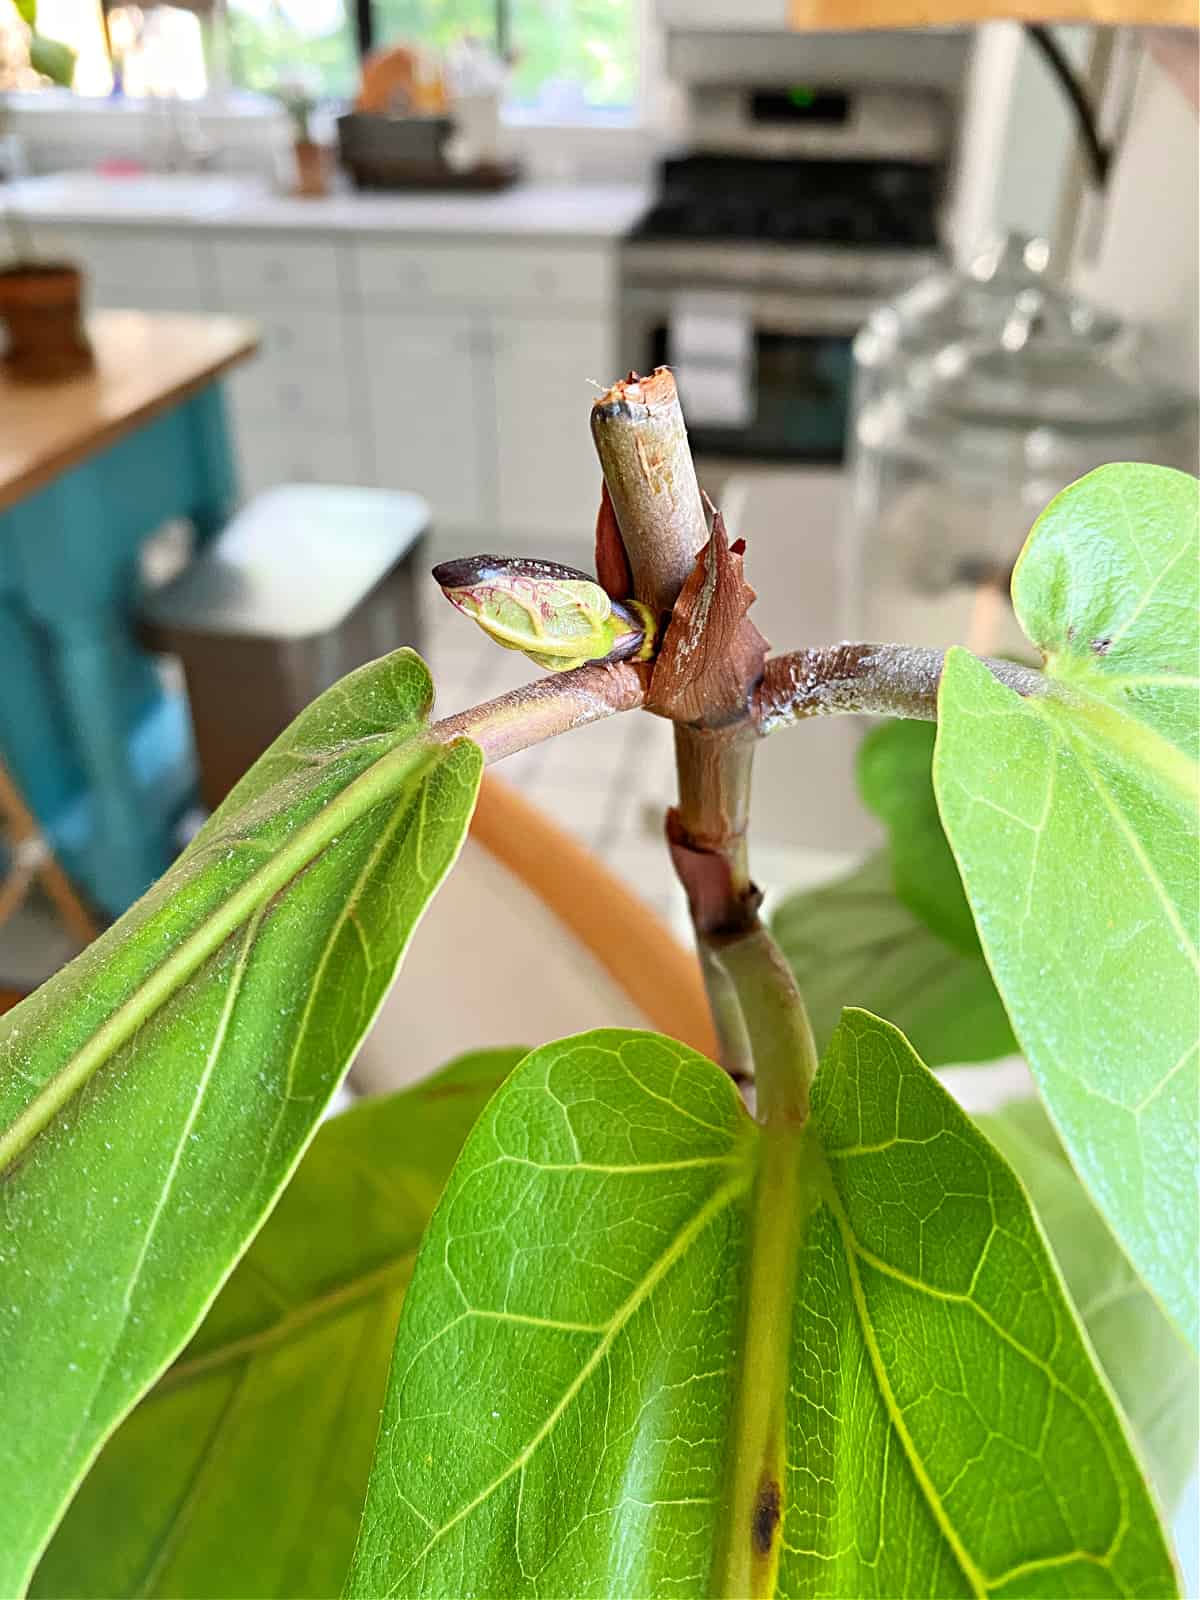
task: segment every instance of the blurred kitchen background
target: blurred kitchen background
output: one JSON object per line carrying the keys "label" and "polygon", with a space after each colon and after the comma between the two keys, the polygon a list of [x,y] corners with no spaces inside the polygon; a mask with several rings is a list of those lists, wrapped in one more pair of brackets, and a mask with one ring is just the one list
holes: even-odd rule
{"label": "blurred kitchen background", "polygon": [[[537,555],[588,568],[600,479],[587,428],[591,397],[618,374],[667,362],[676,372],[704,483],[746,543],[760,626],[777,650],[858,635],[1020,650],[1004,587],[1030,520],[1060,486],[1101,461],[1129,456],[1194,466],[1198,338],[1195,34],[1073,25],[1032,32],[1010,22],[904,31],[810,32],[791,26],[787,0],[210,0],[144,7],[66,0],[0,0],[0,191],[14,258],[78,266],[96,364],[49,385],[10,370],[0,396],[0,750],[19,810],[6,815],[30,899],[0,937],[0,978],[32,983],[73,937],[49,911],[44,940],[29,931],[44,909],[39,849],[50,847],[97,924],[127,906],[289,713],[348,666],[405,641],[423,650],[445,715],[537,674],[453,613],[426,575],[434,561],[479,550]],[[660,840],[673,774],[666,726],[623,717],[512,759],[502,774],[674,924],[681,913]],[[852,789],[856,727],[837,719],[768,741],[757,758],[753,844],[757,874],[773,889],[830,874],[877,838]]]}

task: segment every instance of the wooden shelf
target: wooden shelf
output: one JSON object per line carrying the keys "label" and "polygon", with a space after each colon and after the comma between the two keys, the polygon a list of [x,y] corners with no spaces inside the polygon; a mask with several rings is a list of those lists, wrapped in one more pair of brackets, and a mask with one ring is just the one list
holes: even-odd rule
{"label": "wooden shelf", "polygon": [[956,26],[995,20],[1113,25],[1197,27],[1196,0],[790,0],[790,22],[794,28],[807,31],[831,31]]}

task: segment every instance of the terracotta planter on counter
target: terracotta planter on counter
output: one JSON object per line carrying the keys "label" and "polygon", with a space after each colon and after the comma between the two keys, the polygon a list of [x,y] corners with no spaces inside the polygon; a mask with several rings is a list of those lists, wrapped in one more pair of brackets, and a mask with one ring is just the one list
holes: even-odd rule
{"label": "terracotta planter on counter", "polygon": [[82,323],[82,278],[79,269],[62,263],[20,262],[0,270],[0,318],[6,326],[9,341],[3,360],[11,376],[30,382],[54,382],[91,369],[95,360]]}
{"label": "terracotta planter on counter", "polygon": [[297,180],[296,194],[301,197],[318,198],[328,194],[328,157],[325,147],[311,140],[297,140],[294,145]]}

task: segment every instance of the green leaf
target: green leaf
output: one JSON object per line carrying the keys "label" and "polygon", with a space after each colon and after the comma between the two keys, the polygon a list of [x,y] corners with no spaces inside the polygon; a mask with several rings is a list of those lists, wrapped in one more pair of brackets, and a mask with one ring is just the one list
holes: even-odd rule
{"label": "green leaf", "polygon": [[339,1594],[351,1558],[378,1426],[399,1309],[421,1235],[466,1135],[483,1105],[525,1052],[500,1049],[466,1056],[417,1087],[384,1099],[364,1102],[322,1127],[272,1215],[229,1280],[188,1349],[115,1434],[88,1475],[36,1572],[31,1593],[53,1600],[79,1596],[272,1597],[291,1600]]}
{"label": "green leaf", "polygon": [[29,58],[31,67],[60,87],[70,88],[73,82],[78,53],[71,46],[35,32],[31,36],[29,42]]}
{"label": "green leaf", "polygon": [[771,925],[803,993],[818,1045],[823,1047],[833,1033],[844,1005],[853,998],[901,1028],[923,1060],[932,1065],[994,1060],[1018,1049],[1006,1014],[982,955],[967,956],[938,937],[895,896],[891,856],[882,851],[836,882],[786,898],[776,909]]}
{"label": "green leaf", "polygon": [[889,829],[888,845],[897,897],[914,915],[945,942],[967,955],[980,956],[979,939],[954,858],[944,833],[933,789],[931,769],[937,728],[931,723],[894,719],[869,733],[860,746],[857,763],[858,784],[865,803]]}
{"label": "green leaf", "polygon": [[90,949],[0,1022],[0,1142],[5,1228],[0,1247],[0,1410],[6,1437],[6,1485],[0,1500],[0,1594],[19,1594],[73,1490],[105,1438],[185,1343],[291,1174],[390,982],[409,935],[457,852],[468,825],[482,764],[480,750],[465,741],[440,746],[424,731],[433,688],[420,658],[404,650],[348,676],[305,712],[246,776],[163,880]]}
{"label": "green leaf", "polygon": [[37,6],[37,0],[14,0],[15,9],[19,18],[31,29],[36,26]]}
{"label": "green leaf", "polygon": [[1200,1405],[1196,1358],[1123,1255],[1070,1166],[1043,1108],[1036,1100],[1016,1102],[979,1119],[984,1131],[1014,1168],[1029,1193],[1095,1351],[1131,1425],[1161,1502],[1173,1511],[1195,1466]]}
{"label": "green leaf", "polygon": [[974,912],[988,961],[1051,1115],[1075,1165],[1134,1264],[1193,1343],[1200,1342],[1196,1287],[1197,1234],[1195,1117],[1200,1029],[1196,740],[1200,718],[1200,581],[1195,480],[1165,468],[1117,465],[1094,472],[1056,498],[1035,526],[1014,576],[1014,600],[1021,623],[1043,653],[1051,688],[1044,697],[1021,699],[963,650],[951,651],[942,677],[934,774],[941,815]]}
{"label": "green leaf", "polygon": [[494,1098],[470,1137],[425,1237],[405,1305],[362,1531],[350,1582],[351,1595],[587,1596],[693,1594],[848,1596],[1161,1596],[1176,1592],[1170,1559],[1146,1488],[1017,1180],[894,1029],[862,1012],[847,1012],[814,1083],[812,1123],[759,1130],[720,1071],[681,1045],[654,1035],[605,1030],[534,1050]]}

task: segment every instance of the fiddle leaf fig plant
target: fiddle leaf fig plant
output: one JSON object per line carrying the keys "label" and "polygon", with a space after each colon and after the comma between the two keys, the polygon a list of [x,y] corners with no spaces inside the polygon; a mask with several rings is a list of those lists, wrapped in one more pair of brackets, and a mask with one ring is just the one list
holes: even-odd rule
{"label": "fiddle leaf fig plant", "polygon": [[[163,881],[74,964],[0,1022],[1,1592],[14,1595],[349,1596],[1172,1596],[1181,1592],[1165,1521],[1195,1456],[1196,753],[1198,635],[1196,482],[1182,474],[1135,464],[1101,468],[1055,500],[1031,533],[1013,591],[1040,668],[899,644],[846,644],[773,655],[753,624],[743,548],[700,492],[670,372],[618,382],[591,410],[603,478],[594,579],[572,568],[487,555],[437,571],[451,602],[551,675],[490,703],[432,722],[430,676],[410,650],[360,669],[317,701],[244,778]],[[720,1060],[658,1034],[620,1029],[468,1057],[416,1088],[318,1125],[470,820],[482,766],[574,727],[641,710],[673,723],[680,789],[665,835],[691,914]],[[767,930],[745,829],[755,743],[817,714],[897,718],[866,741],[859,773],[865,798],[888,826],[887,848],[846,880],[786,901]],[[973,1120],[929,1068],[1022,1052],[1043,1096]],[[470,973],[450,974],[469,1005]]]}

